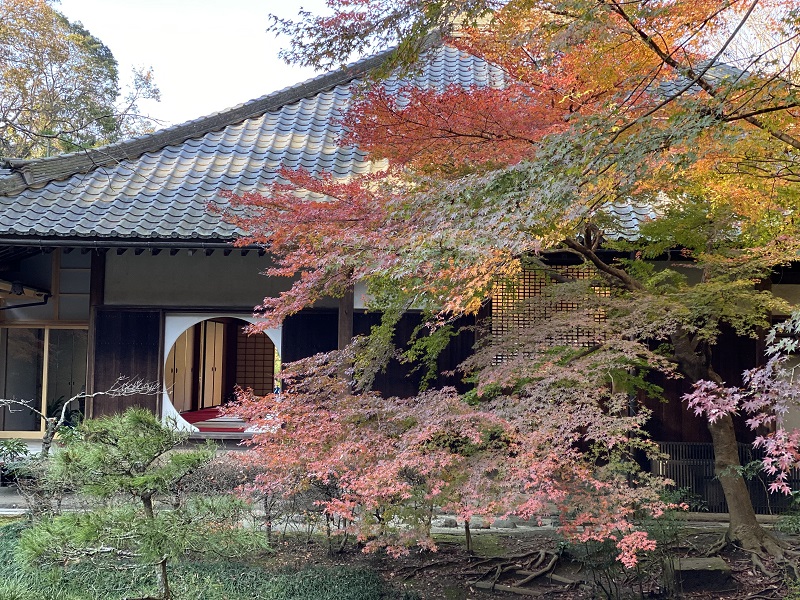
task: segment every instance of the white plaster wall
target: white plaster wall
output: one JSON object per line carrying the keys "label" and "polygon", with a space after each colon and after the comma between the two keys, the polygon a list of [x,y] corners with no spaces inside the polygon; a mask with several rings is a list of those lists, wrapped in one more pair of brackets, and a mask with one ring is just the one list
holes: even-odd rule
{"label": "white plaster wall", "polygon": [[[221,313],[212,314],[206,313],[174,313],[165,315],[164,340],[164,354],[162,358],[162,368],[166,371],[166,363],[170,350],[181,334],[191,327],[205,320],[219,318],[235,318],[251,323],[256,323],[260,320],[250,315],[235,313]],[[199,430],[183,419],[173,405],[165,385],[162,390],[162,420],[173,419],[179,430],[194,431]],[[279,356],[282,354],[282,331],[280,327],[265,330],[264,334],[268,335],[273,343]]]}

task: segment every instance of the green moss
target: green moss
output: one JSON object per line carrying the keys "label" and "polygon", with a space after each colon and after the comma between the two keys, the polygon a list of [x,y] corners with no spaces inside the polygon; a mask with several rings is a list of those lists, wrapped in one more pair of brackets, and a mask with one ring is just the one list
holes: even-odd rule
{"label": "green moss", "polygon": [[[488,558],[505,556],[509,551],[506,541],[507,535],[488,533],[472,534],[472,540],[473,552],[477,555]],[[450,544],[463,546],[465,542],[464,536],[460,533],[458,534],[437,534],[433,536],[434,540],[437,544]]]}

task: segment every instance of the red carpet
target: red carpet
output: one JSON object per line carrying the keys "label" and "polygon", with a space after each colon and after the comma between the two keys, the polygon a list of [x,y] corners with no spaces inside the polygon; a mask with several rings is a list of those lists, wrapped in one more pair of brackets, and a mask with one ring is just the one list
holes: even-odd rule
{"label": "red carpet", "polygon": [[244,432],[246,424],[240,419],[234,417],[220,416],[220,412],[219,407],[214,407],[193,411],[188,411],[181,413],[181,417],[191,424],[198,428],[202,432]]}

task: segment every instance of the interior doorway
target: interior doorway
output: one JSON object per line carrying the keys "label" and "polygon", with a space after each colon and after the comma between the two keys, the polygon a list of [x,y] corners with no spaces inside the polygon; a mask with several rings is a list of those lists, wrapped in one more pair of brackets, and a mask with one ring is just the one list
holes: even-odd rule
{"label": "interior doorway", "polygon": [[245,334],[244,327],[249,324],[241,319],[229,317],[215,317],[198,322],[185,329],[175,340],[168,353],[164,371],[165,385],[170,401],[178,413],[202,410],[220,406],[233,399],[235,387],[250,388],[258,395],[265,395],[272,392],[280,366],[280,359],[275,345],[267,334]]}

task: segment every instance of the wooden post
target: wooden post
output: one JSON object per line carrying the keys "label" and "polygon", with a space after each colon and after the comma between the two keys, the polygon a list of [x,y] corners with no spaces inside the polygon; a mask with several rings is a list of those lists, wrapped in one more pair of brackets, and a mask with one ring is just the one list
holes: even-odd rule
{"label": "wooden post", "polygon": [[343,295],[339,300],[338,315],[338,349],[342,350],[349,344],[353,336],[353,318],[354,296],[354,286],[350,284]]}
{"label": "wooden post", "polygon": [[[97,309],[104,304],[105,271],[106,265],[106,250],[95,250],[91,252],[90,275],[90,295],[89,302],[90,306],[89,325],[87,335],[87,371],[86,392],[92,394],[95,390],[95,359],[96,327]],[[93,397],[89,397],[86,401],[85,411],[88,418],[93,417],[94,407]]]}

